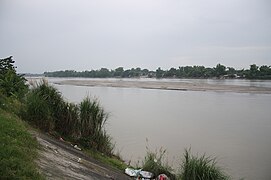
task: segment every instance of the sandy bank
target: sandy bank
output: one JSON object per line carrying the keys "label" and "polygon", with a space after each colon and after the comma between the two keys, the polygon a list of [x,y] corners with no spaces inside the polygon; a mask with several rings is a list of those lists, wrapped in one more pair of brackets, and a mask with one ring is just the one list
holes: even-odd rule
{"label": "sandy bank", "polygon": [[65,85],[88,86],[109,87],[132,88],[157,89],[165,90],[169,90],[192,91],[203,91],[226,92],[246,93],[265,94],[271,94],[271,88],[263,87],[248,86],[230,85],[223,85],[203,83],[178,82],[174,82],[170,81],[169,82],[163,81],[138,81],[130,80],[132,81],[126,80],[109,80],[107,79],[103,80],[99,80],[88,79],[84,80],[65,80],[54,83],[61,85]]}

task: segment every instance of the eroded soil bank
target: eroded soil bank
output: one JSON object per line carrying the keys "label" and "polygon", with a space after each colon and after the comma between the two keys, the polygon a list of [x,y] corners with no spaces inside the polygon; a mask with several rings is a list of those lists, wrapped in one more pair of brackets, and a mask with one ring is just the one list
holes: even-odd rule
{"label": "eroded soil bank", "polygon": [[117,170],[113,169],[107,165],[100,162],[84,154],[83,152],[76,149],[68,143],[58,140],[54,139],[48,135],[36,132],[32,132],[41,146],[39,150],[39,156],[37,160],[37,163],[42,174],[48,179],[91,179],[95,180],[110,179],[131,179],[123,173]]}

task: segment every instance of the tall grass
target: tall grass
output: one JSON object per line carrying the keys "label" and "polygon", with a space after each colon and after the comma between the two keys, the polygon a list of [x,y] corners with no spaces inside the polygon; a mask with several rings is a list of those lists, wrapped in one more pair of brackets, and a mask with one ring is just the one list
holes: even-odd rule
{"label": "tall grass", "polygon": [[43,80],[42,82],[33,85],[33,87],[28,94],[26,102],[25,110],[23,114],[24,119],[29,121],[41,129],[48,132],[56,132],[63,136],[68,137],[73,141],[81,143],[84,147],[91,148],[110,155],[113,153],[114,146],[111,142],[111,138],[106,132],[104,126],[108,118],[108,115],[100,105],[96,99],[93,100],[87,97],[78,105],[71,103],[65,101],[62,96],[60,92],[55,88]]}
{"label": "tall grass", "polygon": [[144,159],[142,169],[146,171],[152,172],[154,175],[154,177],[156,177],[160,174],[166,174],[169,178],[173,180],[177,178],[176,177],[173,173],[173,169],[167,164],[165,157],[166,150],[162,148],[160,148],[158,152],[157,150],[154,152],[150,151],[148,147],[147,148],[147,154]]}
{"label": "tall grass", "polygon": [[79,106],[80,110],[81,130],[82,140],[86,146],[91,147],[105,153],[109,155],[113,153],[112,152],[114,148],[113,144],[111,142],[111,138],[106,132],[104,129],[104,126],[108,118],[108,115],[99,104],[97,100],[96,99],[92,100],[88,97],[86,97],[80,104]]}
{"label": "tall grass", "polygon": [[43,81],[41,82],[36,84],[32,90],[27,94],[25,110],[25,113],[23,113],[23,118],[24,118],[32,123],[41,129],[47,132],[49,132],[55,129],[55,125],[58,123],[59,119],[61,110],[60,108],[61,106],[64,102],[60,94],[56,89],[51,86],[49,86],[47,82]]}
{"label": "tall grass", "polygon": [[221,168],[218,167],[216,163],[216,159],[204,155],[200,157],[195,156],[191,155],[191,152],[189,148],[189,150],[185,149],[184,158],[181,165],[181,172],[179,178],[182,180],[227,180],[231,178],[223,172]]}

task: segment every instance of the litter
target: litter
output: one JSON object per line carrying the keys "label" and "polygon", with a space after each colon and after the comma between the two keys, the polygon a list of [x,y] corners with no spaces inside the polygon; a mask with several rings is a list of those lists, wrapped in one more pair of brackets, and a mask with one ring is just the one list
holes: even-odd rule
{"label": "litter", "polygon": [[81,163],[81,158],[78,158],[77,162],[80,163]]}
{"label": "litter", "polygon": [[164,174],[160,174],[157,178],[157,180],[169,180],[169,178]]}
{"label": "litter", "polygon": [[81,147],[80,149],[77,145],[74,145],[74,148],[81,151]]}
{"label": "litter", "polygon": [[142,171],[142,169],[138,169],[138,170],[130,168],[126,168],[125,171],[125,173],[131,177],[138,177],[142,178],[151,179],[153,177],[153,173],[146,171]]}
{"label": "litter", "polygon": [[138,173],[142,176],[141,177],[145,178],[150,179],[153,177],[153,173],[146,171],[141,171]]}
{"label": "litter", "polygon": [[130,168],[126,168],[125,171],[126,174],[132,177],[137,177],[138,176],[140,171],[141,171],[141,169],[137,170]]}

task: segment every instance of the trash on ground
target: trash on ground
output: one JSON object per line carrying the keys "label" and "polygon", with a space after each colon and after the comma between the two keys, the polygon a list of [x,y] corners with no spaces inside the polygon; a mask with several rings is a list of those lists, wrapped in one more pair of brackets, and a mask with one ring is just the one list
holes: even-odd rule
{"label": "trash on ground", "polygon": [[157,180],[169,180],[169,178],[164,174],[160,174],[157,178]]}
{"label": "trash on ground", "polygon": [[141,171],[141,169],[137,170],[130,168],[126,168],[125,171],[126,174],[132,177],[137,177],[138,176],[140,171]]}
{"label": "trash on ground", "polygon": [[77,162],[80,163],[81,163],[81,158],[78,158]]}
{"label": "trash on ground", "polygon": [[151,179],[153,177],[153,173],[146,171],[142,171],[142,169],[138,169],[138,170],[130,168],[126,168],[125,171],[125,173],[131,177],[138,177],[142,178]]}
{"label": "trash on ground", "polygon": [[80,149],[77,145],[74,145],[74,148],[81,151],[81,147]]}

